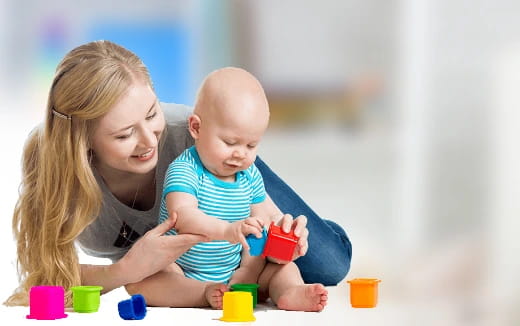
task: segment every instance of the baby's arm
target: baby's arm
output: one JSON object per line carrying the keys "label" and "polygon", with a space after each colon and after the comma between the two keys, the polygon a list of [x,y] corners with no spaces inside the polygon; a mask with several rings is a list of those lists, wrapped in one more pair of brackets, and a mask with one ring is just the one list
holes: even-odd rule
{"label": "baby's arm", "polygon": [[[295,218],[288,214],[283,214],[269,196],[266,196],[266,199],[262,202],[251,206],[251,210],[252,216],[256,216],[264,222],[264,225],[270,225],[271,221],[278,225],[282,226],[283,232],[289,232],[293,228],[295,235],[299,237],[296,249],[293,256],[293,260],[294,260],[306,254],[308,247],[308,243],[307,239],[309,231],[306,227],[307,222],[307,218],[301,215]],[[268,257],[269,261],[277,263],[287,263],[287,261],[282,261]]]}
{"label": "baby's arm", "polygon": [[166,205],[169,213],[176,211],[177,217],[174,226],[178,233],[187,233],[204,235],[211,240],[226,240],[232,243],[240,242],[245,248],[250,249],[246,241],[244,235],[253,234],[261,236],[261,229],[262,225],[256,219],[252,218],[231,223],[208,215],[201,211],[198,207],[198,200],[191,194],[183,192],[171,192],[166,195]]}
{"label": "baby's arm", "polygon": [[251,205],[251,215],[261,220],[265,226],[269,226],[271,222],[275,222],[276,225],[283,216],[283,214],[269,196],[266,196],[265,200],[259,203]]}

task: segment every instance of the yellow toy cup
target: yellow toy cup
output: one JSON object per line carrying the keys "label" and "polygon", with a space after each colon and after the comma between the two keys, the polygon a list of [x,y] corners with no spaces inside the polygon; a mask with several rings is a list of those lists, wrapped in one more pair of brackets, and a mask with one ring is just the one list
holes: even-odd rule
{"label": "yellow toy cup", "polygon": [[246,283],[239,283],[231,285],[231,291],[236,291],[249,292],[252,294],[253,298],[253,309],[256,308],[257,302],[257,293],[259,286],[258,284],[253,284],[255,283],[250,284]]}
{"label": "yellow toy cup", "polygon": [[358,279],[349,280],[348,282],[350,285],[350,298],[351,306],[355,308],[372,308],[377,305],[378,297],[378,283],[381,282],[379,279],[357,278]]}
{"label": "yellow toy cup", "polygon": [[253,295],[249,292],[234,291],[232,292],[225,292],[223,298],[223,315],[220,319],[221,321],[230,322],[246,322],[255,321],[256,319],[253,314]]}

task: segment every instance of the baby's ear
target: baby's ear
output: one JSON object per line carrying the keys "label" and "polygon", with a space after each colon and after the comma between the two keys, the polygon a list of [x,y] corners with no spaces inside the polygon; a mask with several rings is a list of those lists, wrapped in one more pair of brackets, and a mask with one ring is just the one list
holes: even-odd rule
{"label": "baby's ear", "polygon": [[188,125],[189,131],[193,139],[198,139],[200,130],[201,120],[199,116],[195,114],[193,114],[189,116],[188,121]]}

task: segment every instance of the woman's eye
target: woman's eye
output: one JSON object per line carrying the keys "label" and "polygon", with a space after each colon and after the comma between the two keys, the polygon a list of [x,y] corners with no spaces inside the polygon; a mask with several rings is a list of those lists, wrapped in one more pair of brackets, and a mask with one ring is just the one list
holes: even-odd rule
{"label": "woman's eye", "polygon": [[157,112],[154,112],[154,113],[147,117],[146,116],[146,120],[152,120],[157,114]]}
{"label": "woman's eye", "polygon": [[128,138],[132,136],[134,132],[134,131],[133,129],[130,133],[122,135],[116,136],[116,139],[121,140],[127,139]]}

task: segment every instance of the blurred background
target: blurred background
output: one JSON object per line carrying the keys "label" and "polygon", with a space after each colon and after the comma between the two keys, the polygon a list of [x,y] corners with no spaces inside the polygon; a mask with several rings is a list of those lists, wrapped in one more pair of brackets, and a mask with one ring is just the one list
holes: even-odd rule
{"label": "blurred background", "polygon": [[[15,248],[11,233],[11,217],[20,180],[20,156],[28,132],[42,120],[53,71],[63,55],[77,45],[102,38],[117,42],[138,54],[149,68],[160,100],[193,105],[196,89],[204,76],[216,68],[231,65],[243,67],[257,76],[266,89],[271,108],[271,124],[259,153],[323,218],[333,219],[346,229],[353,244],[352,268],[347,278],[374,277],[382,279],[380,301],[393,309],[383,311],[387,315],[406,313],[405,324],[490,325],[520,325],[520,286],[517,277],[520,273],[518,234],[520,230],[520,91],[520,2],[513,0],[444,0],[228,1],[182,1],[174,0],[122,1],[74,1],[0,0],[0,128],[3,141],[1,227],[2,302],[16,285]],[[96,261],[82,254],[82,262]]]}

